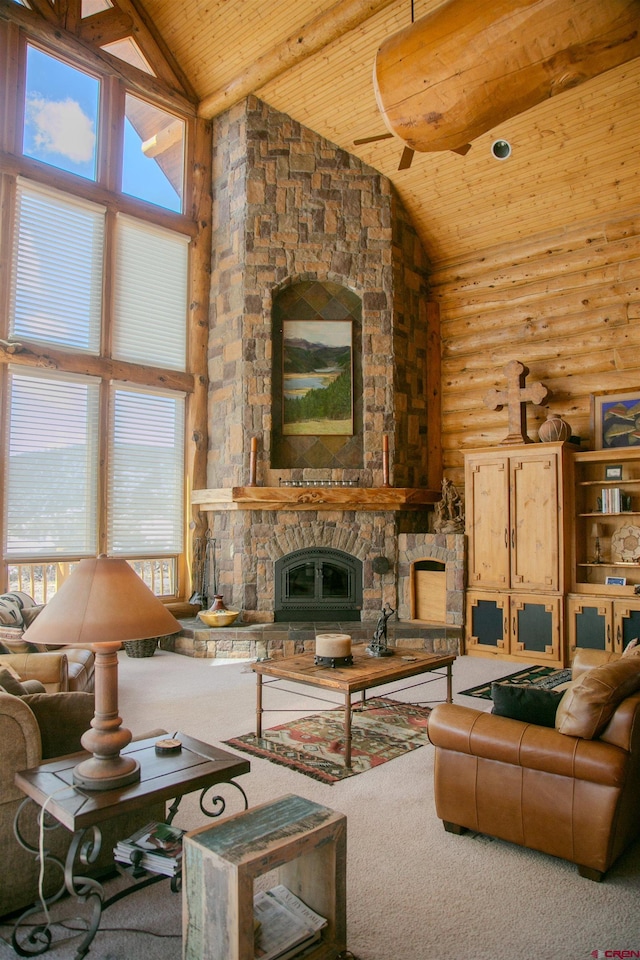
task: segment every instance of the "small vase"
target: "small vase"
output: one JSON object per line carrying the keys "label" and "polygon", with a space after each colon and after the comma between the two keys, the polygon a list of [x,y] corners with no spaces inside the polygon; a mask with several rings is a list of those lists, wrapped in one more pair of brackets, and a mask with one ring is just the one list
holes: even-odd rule
{"label": "small vase", "polygon": [[226,611],[227,609],[223,599],[223,595],[214,595],[214,600],[209,610],[213,612],[220,611]]}
{"label": "small vase", "polygon": [[538,432],[540,441],[542,442],[565,441],[569,439],[571,435],[571,428],[569,424],[560,417],[549,413],[546,420],[540,427]]}

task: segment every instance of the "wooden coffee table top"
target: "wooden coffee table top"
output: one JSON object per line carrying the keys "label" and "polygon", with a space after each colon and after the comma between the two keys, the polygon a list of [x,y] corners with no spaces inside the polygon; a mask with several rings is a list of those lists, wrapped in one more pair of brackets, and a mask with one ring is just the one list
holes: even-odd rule
{"label": "wooden coffee table top", "polygon": [[252,670],[264,676],[289,680],[314,686],[338,690],[345,693],[361,691],[390,682],[415,676],[444,667],[450,667],[457,657],[452,654],[441,655],[414,650],[395,650],[393,656],[377,658],[366,654],[366,643],[352,645],[353,664],[349,666],[328,667],[315,665],[315,654],[306,654],[277,660],[259,661],[252,664]]}

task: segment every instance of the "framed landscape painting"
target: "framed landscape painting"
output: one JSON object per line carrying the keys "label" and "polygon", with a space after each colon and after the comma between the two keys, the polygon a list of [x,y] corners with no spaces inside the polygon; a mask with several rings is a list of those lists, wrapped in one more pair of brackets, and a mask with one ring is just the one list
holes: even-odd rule
{"label": "framed landscape painting", "polygon": [[353,376],[352,321],[283,320],[283,395],[282,399],[283,421],[283,436],[353,435]]}
{"label": "framed landscape painting", "polygon": [[624,392],[595,394],[591,398],[592,432],[594,440],[594,449],[610,449],[640,446],[640,388]]}

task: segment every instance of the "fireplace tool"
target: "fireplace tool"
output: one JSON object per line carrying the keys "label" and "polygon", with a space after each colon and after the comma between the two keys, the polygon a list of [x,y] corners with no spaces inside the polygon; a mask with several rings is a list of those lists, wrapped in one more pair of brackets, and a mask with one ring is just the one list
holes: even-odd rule
{"label": "fireplace tool", "polygon": [[205,551],[204,542],[202,537],[195,537],[193,545],[193,582],[196,588],[189,599],[189,603],[195,605],[200,605],[203,609],[207,607],[206,586],[206,581],[204,578]]}

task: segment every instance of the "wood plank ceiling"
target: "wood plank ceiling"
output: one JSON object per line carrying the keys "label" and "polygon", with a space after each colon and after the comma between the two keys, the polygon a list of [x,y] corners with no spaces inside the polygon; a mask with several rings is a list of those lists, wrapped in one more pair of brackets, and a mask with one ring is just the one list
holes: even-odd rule
{"label": "wood plank ceiling", "polygon": [[[393,182],[410,213],[434,265],[456,264],[487,250],[574,225],[621,217],[637,206],[638,159],[637,136],[640,100],[640,59],[636,59],[545,102],[476,139],[467,156],[445,153],[417,153],[409,170],[397,171],[403,144],[397,138],[355,147],[353,140],[387,132],[373,96],[372,70],[376,51],[383,40],[411,22],[411,0],[390,0],[367,5],[378,11],[314,53],[252,90],[257,96],[379,170]],[[137,0],[137,5],[157,30],[202,103],[291,38],[303,48],[309,25],[319,16],[344,11],[345,0],[184,0]],[[510,141],[513,152],[507,161],[495,160],[490,147],[497,137]],[[433,11],[443,0],[414,0],[415,19]]]}

